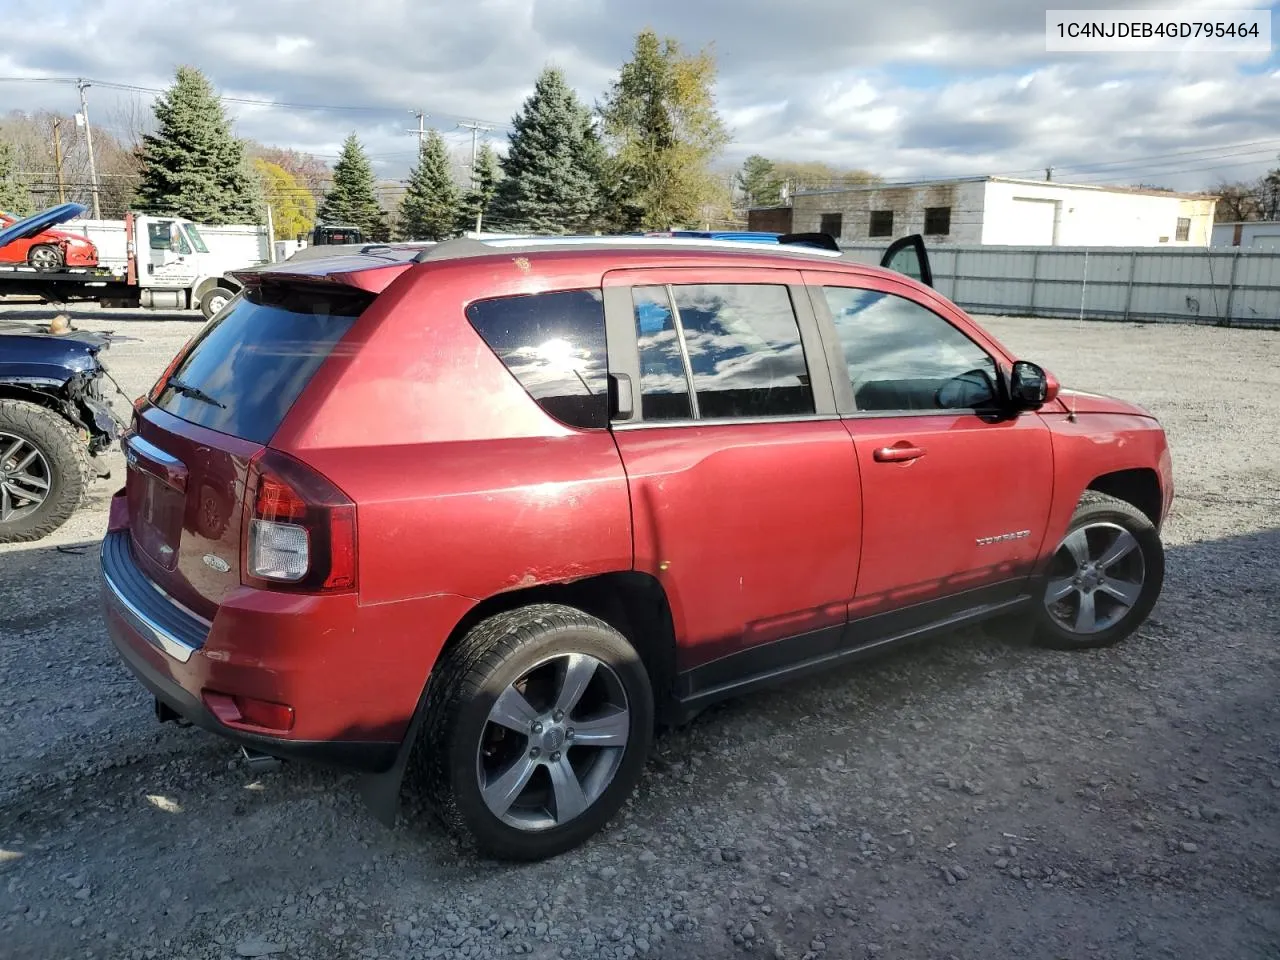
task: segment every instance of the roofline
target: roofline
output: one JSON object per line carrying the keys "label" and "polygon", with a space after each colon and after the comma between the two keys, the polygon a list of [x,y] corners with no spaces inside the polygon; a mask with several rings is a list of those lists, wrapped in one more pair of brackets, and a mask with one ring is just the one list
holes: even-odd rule
{"label": "roofline", "polygon": [[[964,183],[977,183],[996,182],[1022,185],[1144,195],[1192,200],[1219,200],[1219,195],[1208,193],[1188,193],[1109,185],[1072,183],[1067,181],[1041,180],[988,175],[986,176],[947,178],[851,185],[841,187],[812,190],[797,190],[792,193],[796,197],[858,193],[892,189],[954,185]],[[774,209],[772,206],[751,209]]]}
{"label": "roofline", "polygon": [[1246,226],[1252,225],[1261,226],[1280,226],[1280,220],[1239,220],[1235,221],[1216,221],[1213,225],[1214,227],[1243,225]]}
{"label": "roofline", "polygon": [[987,179],[992,181],[1022,185],[1048,186],[1104,192],[1123,193],[1196,200],[1217,199],[1217,195],[1213,194],[1157,190],[1145,188],[1097,184],[1082,184],[1065,181],[1050,181],[1020,178],[994,176]]}
{"label": "roofline", "polygon": [[794,190],[791,196],[825,195],[902,188],[956,184],[960,183],[983,182],[993,179],[989,176],[978,176],[974,177],[964,177],[858,184],[839,187],[810,190]]}

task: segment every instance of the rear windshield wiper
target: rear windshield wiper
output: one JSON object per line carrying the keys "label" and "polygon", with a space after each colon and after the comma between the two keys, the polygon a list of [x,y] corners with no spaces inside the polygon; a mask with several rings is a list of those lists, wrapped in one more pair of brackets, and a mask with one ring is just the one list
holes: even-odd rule
{"label": "rear windshield wiper", "polygon": [[171,378],[166,383],[166,387],[172,389],[177,392],[225,410],[226,405],[198,387],[184,382],[175,378]]}

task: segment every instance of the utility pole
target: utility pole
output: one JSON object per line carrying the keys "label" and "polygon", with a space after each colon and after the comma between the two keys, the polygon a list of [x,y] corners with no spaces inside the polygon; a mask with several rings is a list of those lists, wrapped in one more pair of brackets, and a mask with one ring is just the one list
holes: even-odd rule
{"label": "utility pole", "polygon": [[409,110],[410,113],[416,116],[418,123],[416,130],[411,129],[407,132],[417,133],[419,144],[420,153],[425,144],[425,137],[426,133],[425,120],[429,115],[420,110]]}
{"label": "utility pole", "polygon": [[1049,166],[1045,168],[1045,181],[1052,181],[1052,175],[1054,168],[1053,166]]}
{"label": "utility pole", "polygon": [[[478,185],[476,173],[477,149],[477,135],[480,130],[488,131],[493,129],[493,126],[471,121],[469,122],[461,122],[457,125],[464,129],[470,129],[472,134],[470,172],[472,191],[476,192]],[[475,232],[480,233],[482,225],[483,209],[478,206],[476,216]]]}
{"label": "utility pole", "polygon": [[101,219],[100,200],[98,178],[94,156],[92,137],[87,105],[86,90],[92,85],[87,81],[81,78],[77,83],[80,95],[81,107],[81,115],[85,129],[87,150],[90,167],[92,194],[93,219]]}
{"label": "utility pole", "polygon": [[55,118],[52,123],[53,129],[53,145],[57,179],[59,204],[66,202],[63,172],[63,159],[61,147],[60,126],[63,121],[59,118]]}

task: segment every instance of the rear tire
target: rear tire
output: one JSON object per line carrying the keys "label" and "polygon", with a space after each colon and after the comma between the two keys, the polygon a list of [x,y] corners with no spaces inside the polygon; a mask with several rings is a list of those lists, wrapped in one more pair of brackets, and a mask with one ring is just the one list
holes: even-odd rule
{"label": "rear tire", "polygon": [[1144,513],[1124,500],[1089,490],[1080,499],[1065,536],[1056,549],[1046,574],[1039,578],[1034,596],[1035,639],[1042,645],[1057,649],[1084,649],[1111,646],[1132,635],[1147,618],[1161,593],[1165,569],[1164,549],[1156,527]]}
{"label": "rear tire", "polygon": [[633,646],[607,623],[568,606],[540,604],[500,613],[479,623],[437,662],[429,682],[425,721],[417,751],[424,792],[435,813],[451,831],[471,840],[483,856],[529,862],[551,857],[577,846],[601,829],[625,802],[642,775],[653,733],[653,698],[647,671]]}
{"label": "rear tire", "polygon": [[212,319],[222,308],[227,302],[235,296],[234,292],[224,287],[214,287],[205,293],[200,302],[200,309],[205,319]]}
{"label": "rear tire", "polygon": [[28,255],[28,264],[37,271],[44,272],[57,272],[65,267],[65,259],[63,253],[58,247],[47,244],[32,246]]}
{"label": "rear tire", "polygon": [[54,412],[28,401],[0,399],[0,543],[26,542],[41,539],[61,527],[77,509],[91,482],[92,472],[86,445],[72,425]]}

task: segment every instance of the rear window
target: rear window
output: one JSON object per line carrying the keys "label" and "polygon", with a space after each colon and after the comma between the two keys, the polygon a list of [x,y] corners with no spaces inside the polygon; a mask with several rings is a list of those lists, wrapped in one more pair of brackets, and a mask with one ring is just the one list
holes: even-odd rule
{"label": "rear window", "polygon": [[374,297],[368,293],[349,289],[321,290],[266,284],[259,289],[251,289],[203,329],[157,399],[156,406],[188,422],[258,443],[267,443],[318,368]]}
{"label": "rear window", "polygon": [[547,413],[566,424],[586,428],[608,427],[607,357],[603,303],[600,290],[576,290],[527,295],[479,301],[467,306],[467,319],[516,379]]}

